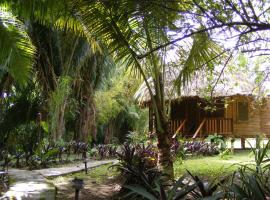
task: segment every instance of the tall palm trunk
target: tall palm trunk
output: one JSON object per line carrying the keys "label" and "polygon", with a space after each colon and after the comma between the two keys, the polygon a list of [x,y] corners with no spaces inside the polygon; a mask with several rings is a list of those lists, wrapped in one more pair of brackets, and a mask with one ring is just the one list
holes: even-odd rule
{"label": "tall palm trunk", "polygon": [[169,127],[169,123],[168,118],[167,118],[165,113],[166,109],[165,107],[165,103],[163,103],[162,98],[157,98],[159,97],[157,96],[162,97],[162,95],[155,95],[156,105],[157,108],[156,111],[157,120],[155,120],[156,126],[155,124],[158,143],[157,142],[158,152],[158,167],[160,171],[164,174],[164,178],[167,180],[173,180],[174,176],[173,163],[170,150],[171,144],[170,134]]}
{"label": "tall palm trunk", "polygon": [[168,123],[165,123],[164,128],[165,131],[157,131],[157,137],[158,141],[157,145],[158,149],[158,166],[160,171],[169,179],[173,179],[174,177],[173,163],[172,161],[170,149],[170,141],[169,134],[170,136],[167,126],[168,128]]}
{"label": "tall palm trunk", "polygon": [[67,102],[66,98],[63,103],[60,107],[58,113],[57,122],[57,126],[56,126],[53,134],[54,138],[54,141],[60,140],[64,134],[65,132],[65,113]]}
{"label": "tall palm trunk", "polygon": [[105,130],[105,134],[104,143],[106,144],[110,144],[112,140],[113,136],[113,132],[114,128],[115,120],[111,120],[108,124]]}
{"label": "tall palm trunk", "polygon": [[86,97],[85,98],[81,104],[80,113],[79,118],[77,124],[78,129],[77,140],[81,141],[86,142],[89,140],[89,137],[92,137],[93,140],[96,140],[96,127],[95,125],[96,121],[95,112],[95,108],[92,95],[91,94]]}

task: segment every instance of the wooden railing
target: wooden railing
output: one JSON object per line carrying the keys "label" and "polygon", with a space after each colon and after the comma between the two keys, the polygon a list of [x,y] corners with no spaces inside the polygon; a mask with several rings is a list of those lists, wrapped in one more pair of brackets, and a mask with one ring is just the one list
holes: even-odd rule
{"label": "wooden railing", "polygon": [[198,135],[200,132],[200,136],[201,138],[201,134],[203,130],[204,124],[205,126],[206,119],[204,119],[199,126],[192,138],[195,139]]}
{"label": "wooden railing", "polygon": [[232,118],[208,118],[206,119],[205,132],[208,134],[214,133],[221,134],[229,134],[233,132],[233,122]]}
{"label": "wooden railing", "polygon": [[187,120],[186,118],[184,121],[180,123],[180,125],[174,133],[173,131],[174,135],[172,137],[173,139],[176,138],[177,134],[179,134],[184,128],[185,124]]}
{"label": "wooden railing", "polygon": [[183,120],[171,120],[170,123],[170,132],[173,134],[175,134],[180,125],[182,124]]}
{"label": "wooden railing", "polygon": [[[233,122],[232,118],[204,118],[199,125],[197,129],[194,134],[192,133],[184,133],[189,135],[192,134],[193,134],[192,138],[195,138],[209,135],[215,133],[223,135],[231,134],[233,131]],[[187,119],[183,119],[185,120],[174,120],[170,121],[170,130],[173,135],[172,138],[175,138],[178,133],[183,132],[187,132],[185,125],[187,121]]]}

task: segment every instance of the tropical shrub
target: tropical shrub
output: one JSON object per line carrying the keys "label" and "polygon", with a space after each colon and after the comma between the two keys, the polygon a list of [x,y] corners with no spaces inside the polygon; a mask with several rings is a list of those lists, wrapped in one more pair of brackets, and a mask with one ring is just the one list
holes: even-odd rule
{"label": "tropical shrub", "polygon": [[116,154],[118,146],[111,144],[106,145],[104,144],[98,144],[100,145],[96,145],[88,151],[91,157],[95,159],[102,159],[100,160],[107,158],[115,158],[116,156]]}
{"label": "tropical shrub", "polygon": [[146,143],[148,139],[147,133],[145,132],[131,131],[127,136],[127,141],[133,144],[139,144]]}
{"label": "tropical shrub", "polygon": [[[220,186],[224,185],[225,179],[215,184],[211,184],[207,182],[202,180],[198,177],[193,175],[188,171],[188,175],[184,175],[181,177],[171,185],[169,187],[162,183],[162,179],[160,177],[156,177],[153,187],[148,188],[151,185],[150,183],[142,185],[135,184],[133,185],[128,185],[124,187],[131,191],[127,196],[134,195],[134,194],[142,198],[152,200],[174,200],[187,199],[191,200],[196,199],[205,199],[212,200],[221,199],[226,195],[222,190],[218,190]],[[148,187],[144,187],[147,185]]]}
{"label": "tropical shrub", "polygon": [[154,181],[159,175],[159,173],[155,166],[157,165],[153,161],[157,159],[150,156],[156,156],[156,154],[152,151],[152,147],[148,147],[137,145],[131,145],[127,143],[125,143],[121,148],[121,150],[116,154],[119,161],[119,163],[113,166],[115,167],[120,171],[122,175],[125,179],[124,183],[127,184],[141,184],[150,189],[151,188],[150,186],[154,185]]}
{"label": "tropical shrub", "polygon": [[219,149],[216,145],[212,144],[202,141],[190,141],[185,143],[184,146],[186,152],[195,155],[202,155],[206,156],[215,155],[219,153]]}
{"label": "tropical shrub", "polygon": [[39,145],[31,159],[32,163],[30,163],[34,166],[38,166],[39,165],[43,167],[47,167],[50,162],[55,161],[58,155],[58,148],[54,145],[51,144],[47,139],[43,139],[39,144]]}
{"label": "tropical shrub", "polygon": [[211,144],[215,144],[214,145],[219,147],[221,151],[225,150],[226,146],[226,144],[224,136],[216,134],[212,135],[209,135],[206,139],[206,141],[210,142]]}
{"label": "tropical shrub", "polygon": [[233,174],[232,179],[232,184],[228,186],[228,190],[227,194],[228,198],[233,199],[244,199],[259,200],[270,199],[270,160],[266,152],[269,150],[270,141],[264,146],[261,145],[261,141],[259,137],[256,137],[256,144],[255,149],[251,147],[254,157],[255,164],[249,164],[243,165]]}

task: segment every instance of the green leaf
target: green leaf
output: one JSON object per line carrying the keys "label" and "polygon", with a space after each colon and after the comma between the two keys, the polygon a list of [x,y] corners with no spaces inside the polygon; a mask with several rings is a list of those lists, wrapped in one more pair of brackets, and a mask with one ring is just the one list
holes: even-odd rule
{"label": "green leaf", "polygon": [[1,40],[0,45],[0,70],[5,71],[11,74],[14,79],[20,84],[25,85],[30,74],[32,67],[34,63],[35,53],[36,52],[35,48],[32,44],[30,39],[27,33],[26,33],[24,24],[20,21],[14,16],[12,14],[5,5],[0,5],[0,36]]}
{"label": "green leaf", "polygon": [[123,186],[126,188],[131,190],[135,193],[144,197],[145,198],[147,198],[149,200],[158,200],[155,196],[148,192],[147,191],[146,189],[139,185],[126,185],[128,186]]}

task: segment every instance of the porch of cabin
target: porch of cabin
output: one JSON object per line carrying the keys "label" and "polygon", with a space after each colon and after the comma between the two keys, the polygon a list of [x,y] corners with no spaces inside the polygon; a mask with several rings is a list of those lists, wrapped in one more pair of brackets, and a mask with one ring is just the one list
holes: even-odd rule
{"label": "porch of cabin", "polygon": [[[211,134],[217,133],[217,134],[229,137],[233,132],[233,118],[226,117],[226,110],[224,104],[225,100],[221,98],[216,100],[215,107],[216,109],[211,111],[204,108],[208,105],[203,99],[197,98],[186,98],[179,101],[175,101],[171,103],[171,109],[170,132],[174,138],[178,133],[183,137],[190,138],[204,138]],[[155,132],[154,122],[154,118],[153,114],[150,109],[149,116],[149,122],[150,132]]]}

